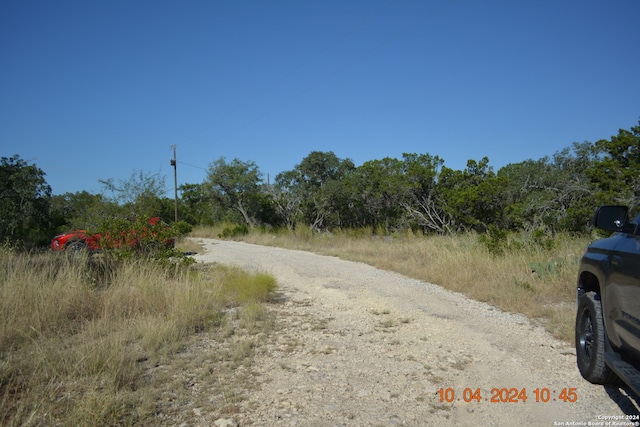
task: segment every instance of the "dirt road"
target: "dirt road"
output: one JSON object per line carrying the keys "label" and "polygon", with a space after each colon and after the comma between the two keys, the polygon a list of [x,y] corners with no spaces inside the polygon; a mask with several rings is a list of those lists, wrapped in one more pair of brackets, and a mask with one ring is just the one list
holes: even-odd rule
{"label": "dirt road", "polygon": [[621,423],[637,414],[635,399],[628,397],[624,389],[591,385],[580,377],[575,364],[575,350],[568,344],[556,340],[521,316],[512,315],[435,286],[361,264],[309,253],[226,241],[200,239],[206,251],[195,256],[198,262],[216,262],[271,274],[277,278],[282,299],[276,306],[279,328],[275,338],[258,353],[253,368],[257,374],[258,388],[252,391],[235,417],[240,426],[376,426],[487,425],[504,426],[605,425],[611,421]]}

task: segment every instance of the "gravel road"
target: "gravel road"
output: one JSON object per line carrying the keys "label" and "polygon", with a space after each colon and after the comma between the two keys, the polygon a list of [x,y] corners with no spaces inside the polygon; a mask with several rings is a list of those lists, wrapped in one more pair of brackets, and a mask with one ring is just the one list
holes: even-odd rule
{"label": "gravel road", "polygon": [[580,377],[575,364],[575,350],[567,343],[558,341],[523,317],[507,313],[436,286],[362,264],[305,252],[211,239],[199,239],[206,251],[195,256],[197,261],[239,266],[249,271],[268,273],[277,278],[281,299],[276,305],[278,332],[256,356],[252,369],[257,375],[257,384],[234,417],[240,426],[422,426],[443,425],[470,426],[482,425],[505,426],[608,425],[624,425],[626,419],[637,419],[637,401],[622,388],[591,385]]}

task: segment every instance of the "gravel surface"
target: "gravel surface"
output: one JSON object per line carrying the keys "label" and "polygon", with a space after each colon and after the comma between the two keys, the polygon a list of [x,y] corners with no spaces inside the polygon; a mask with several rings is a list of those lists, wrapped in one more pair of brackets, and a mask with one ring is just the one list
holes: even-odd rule
{"label": "gravel surface", "polygon": [[252,369],[256,376],[257,387],[249,393],[231,422],[243,426],[331,426],[534,425],[623,425],[627,419],[637,419],[637,400],[623,388],[595,386],[583,380],[577,371],[573,346],[555,339],[523,317],[507,313],[436,286],[362,264],[305,252],[211,239],[199,239],[206,251],[194,256],[198,262],[235,265],[250,271],[267,273],[277,277],[281,299],[274,307],[277,313],[277,332],[257,353]]}

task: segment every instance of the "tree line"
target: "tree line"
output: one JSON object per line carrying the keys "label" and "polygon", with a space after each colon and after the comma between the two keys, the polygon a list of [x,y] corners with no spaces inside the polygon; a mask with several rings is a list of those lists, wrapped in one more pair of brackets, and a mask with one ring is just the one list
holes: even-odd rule
{"label": "tree line", "polygon": [[[589,231],[589,221],[596,206],[603,204],[624,204],[636,210],[640,204],[640,121],[638,126],[619,130],[616,136],[594,142],[575,143],[551,156],[509,164],[495,171],[488,158],[469,160],[463,171],[446,167],[444,160],[431,154],[405,153],[402,157],[371,160],[357,167],[350,159],[341,159],[332,152],[313,151],[291,170],[278,173],[273,183],[266,181],[255,162],[220,158],[212,162],[202,183],[181,185],[178,209],[180,220],[191,225],[211,225],[226,222],[252,227],[282,228],[309,227],[320,232],[340,229],[369,228],[382,234],[406,230],[434,233],[485,232],[490,229],[582,233]],[[174,217],[174,200],[166,197],[165,179],[161,176],[135,171],[128,179],[100,181],[105,189],[101,194],[82,192],[53,195],[42,170],[14,155],[0,160],[0,239],[9,243],[42,244],[56,232],[72,228],[96,229],[107,218],[118,216],[161,216],[168,220]]]}

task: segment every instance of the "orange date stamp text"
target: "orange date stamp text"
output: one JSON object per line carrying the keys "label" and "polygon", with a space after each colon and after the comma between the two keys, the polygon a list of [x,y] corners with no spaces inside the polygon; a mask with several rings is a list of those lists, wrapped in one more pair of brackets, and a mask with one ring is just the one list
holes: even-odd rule
{"label": "orange date stamp text", "polygon": [[568,403],[572,403],[578,400],[577,388],[573,387],[568,387],[556,389],[544,387],[545,388],[536,388],[529,393],[526,388],[493,387],[489,392],[483,391],[479,388],[472,388],[468,387],[457,391],[450,387],[445,388],[440,388],[437,392],[440,402],[446,402],[451,403],[456,401],[469,403],[474,402],[505,403],[524,403],[529,400],[538,403],[546,403],[558,401]]}

